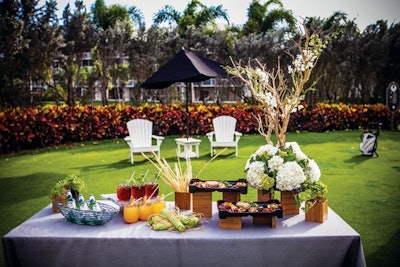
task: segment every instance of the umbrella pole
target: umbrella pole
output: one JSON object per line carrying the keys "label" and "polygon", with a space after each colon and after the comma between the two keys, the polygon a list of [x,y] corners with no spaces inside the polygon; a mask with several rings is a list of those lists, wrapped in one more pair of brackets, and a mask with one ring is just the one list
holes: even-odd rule
{"label": "umbrella pole", "polygon": [[189,139],[189,132],[190,134],[189,127],[189,90],[191,90],[191,83],[187,83],[186,86],[186,138]]}

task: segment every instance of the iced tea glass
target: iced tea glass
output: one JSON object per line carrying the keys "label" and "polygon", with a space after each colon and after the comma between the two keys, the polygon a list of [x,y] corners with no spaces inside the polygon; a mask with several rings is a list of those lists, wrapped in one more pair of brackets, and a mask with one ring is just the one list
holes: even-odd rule
{"label": "iced tea glass", "polygon": [[147,198],[150,198],[150,195],[153,199],[154,198],[158,196],[158,183],[154,182],[147,182],[145,185],[145,194]]}
{"label": "iced tea glass", "polygon": [[131,187],[126,181],[122,181],[118,183],[117,190],[117,196],[118,200],[122,202],[123,201],[129,201],[131,197]]}
{"label": "iced tea glass", "polygon": [[138,184],[134,184],[133,186],[132,184],[131,191],[131,196],[135,199],[137,200],[138,199],[145,196],[145,186],[143,185]]}

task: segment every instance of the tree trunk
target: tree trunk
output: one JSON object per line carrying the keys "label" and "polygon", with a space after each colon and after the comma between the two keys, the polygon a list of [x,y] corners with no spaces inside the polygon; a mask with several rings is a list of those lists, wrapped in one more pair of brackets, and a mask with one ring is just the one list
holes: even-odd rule
{"label": "tree trunk", "polygon": [[109,79],[108,75],[106,70],[108,65],[107,65],[105,61],[102,62],[101,82],[101,97],[102,105],[105,106],[108,104],[107,94]]}
{"label": "tree trunk", "polygon": [[67,102],[68,106],[74,106],[75,104],[74,89],[75,89],[73,85],[72,78],[73,77],[68,77],[67,87],[68,89],[68,93]]}
{"label": "tree trunk", "polygon": [[105,106],[108,104],[107,94],[108,86],[108,79],[105,77],[104,76],[102,80],[101,93],[102,105]]}

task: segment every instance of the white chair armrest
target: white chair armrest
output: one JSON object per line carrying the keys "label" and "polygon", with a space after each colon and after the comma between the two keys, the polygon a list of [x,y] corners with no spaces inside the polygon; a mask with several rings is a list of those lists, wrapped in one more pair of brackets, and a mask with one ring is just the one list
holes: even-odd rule
{"label": "white chair armrest", "polygon": [[236,141],[240,141],[239,140],[242,135],[242,133],[235,131],[234,134],[236,138]]}
{"label": "white chair armrest", "polygon": [[126,141],[128,146],[131,148],[132,148],[132,138],[129,136],[128,136],[124,138],[124,141]]}
{"label": "white chair armrest", "polygon": [[210,141],[211,143],[213,141],[213,137],[215,133],[213,130],[212,132],[210,132],[206,133],[206,135]]}
{"label": "white chair armrest", "polygon": [[157,142],[157,146],[161,146],[162,143],[164,139],[164,137],[160,136],[152,135],[152,139],[153,137]]}
{"label": "white chair armrest", "polygon": [[159,140],[164,140],[164,137],[155,135],[152,135],[152,138]]}

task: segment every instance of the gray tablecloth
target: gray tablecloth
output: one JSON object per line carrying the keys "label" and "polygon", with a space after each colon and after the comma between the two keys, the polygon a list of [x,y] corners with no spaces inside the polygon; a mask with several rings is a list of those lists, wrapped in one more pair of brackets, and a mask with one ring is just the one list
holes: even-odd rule
{"label": "gray tablecloth", "polygon": [[[358,233],[354,230],[333,211],[329,208],[329,218],[324,224],[306,222],[303,214],[277,219],[277,228],[273,229],[265,225],[253,225],[251,217],[243,218],[243,230],[228,230],[219,228],[218,212],[214,209],[213,217],[203,224],[202,230],[190,231],[182,233],[163,231],[153,231],[143,222],[132,224],[124,223],[122,215],[118,214],[110,223],[100,226],[91,226],[79,225],[66,221],[62,215],[53,213],[49,205],[3,237],[3,243],[5,266],[45,266],[66,267],[93,266],[98,267],[107,266],[200,266],[204,267],[219,266],[253,266],[326,266],[366,266],[361,239]],[[173,207],[173,202],[167,204]]]}

